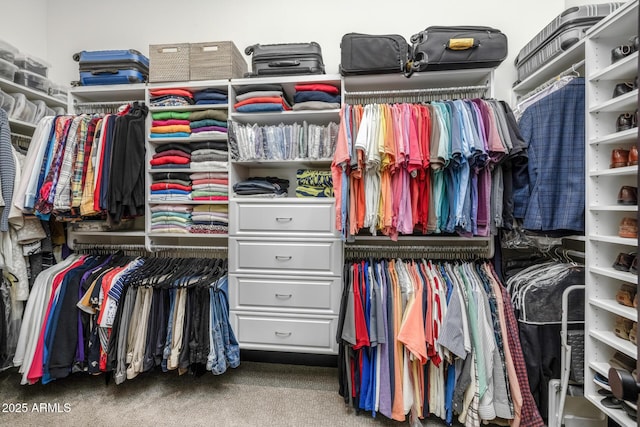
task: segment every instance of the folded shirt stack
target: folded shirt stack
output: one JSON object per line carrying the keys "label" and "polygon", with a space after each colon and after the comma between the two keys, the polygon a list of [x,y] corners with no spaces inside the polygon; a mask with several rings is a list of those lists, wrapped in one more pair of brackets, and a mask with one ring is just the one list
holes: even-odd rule
{"label": "folded shirt stack", "polygon": [[340,95],[340,90],[335,86],[327,84],[318,83],[314,84],[301,84],[295,86],[295,90],[293,110],[314,110],[339,109],[341,100]]}
{"label": "folded shirt stack", "polygon": [[228,95],[226,89],[209,88],[202,90],[193,92],[193,97],[196,105],[209,105],[207,104],[216,105],[228,104]]}
{"label": "folded shirt stack", "polygon": [[190,113],[189,118],[190,131],[192,135],[201,137],[202,136],[226,136],[227,132],[227,123],[228,115],[226,110],[216,109],[208,109],[210,110],[195,111]]}
{"label": "folded shirt stack", "polygon": [[219,172],[228,172],[228,146],[226,141],[203,141],[201,142],[194,142],[190,144],[191,152],[191,169],[194,171]]}
{"label": "folded shirt stack", "polygon": [[331,171],[323,170],[308,170],[298,169],[296,175],[297,184],[296,191],[296,196],[301,198],[314,197],[324,198],[325,197],[334,197]]}
{"label": "folded shirt stack", "polygon": [[198,205],[195,206],[191,215],[192,223],[190,230],[191,233],[202,234],[224,234],[228,233],[228,205]]}
{"label": "folded shirt stack", "polygon": [[198,201],[224,201],[228,200],[228,172],[224,171],[218,172],[198,172],[190,174],[189,178],[190,178],[192,186],[191,199]]}
{"label": "folded shirt stack", "polygon": [[236,183],[233,187],[235,197],[287,197],[287,193],[289,185],[289,180],[275,177],[251,177],[246,180]]}
{"label": "folded shirt stack", "polygon": [[157,146],[150,162],[152,169],[169,169],[171,168],[186,169],[190,168],[192,147],[186,144],[172,143]]}
{"label": "folded shirt stack", "polygon": [[191,213],[193,209],[191,206],[185,205],[174,205],[160,204],[151,206],[151,231],[157,233],[165,233],[188,234],[192,225]]}
{"label": "folded shirt stack", "polygon": [[263,112],[286,111],[291,110],[291,103],[287,98],[285,93],[281,85],[273,84],[253,84],[240,87],[236,90],[236,102],[234,106],[235,111],[240,112]]}
{"label": "folded shirt stack", "polygon": [[193,93],[189,90],[176,88],[170,89],[154,89],[150,91],[150,106],[153,107],[182,106],[193,105],[195,102]]}
{"label": "folded shirt stack", "polygon": [[189,173],[171,172],[154,172],[152,175],[152,183],[150,189],[150,200],[155,202],[164,201],[186,201],[190,200],[192,185]]}

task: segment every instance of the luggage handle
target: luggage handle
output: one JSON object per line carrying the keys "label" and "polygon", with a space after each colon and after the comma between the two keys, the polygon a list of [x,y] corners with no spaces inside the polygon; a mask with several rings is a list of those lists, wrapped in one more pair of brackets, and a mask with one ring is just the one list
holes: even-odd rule
{"label": "luggage handle", "polygon": [[118,74],[118,69],[99,69],[97,70],[92,70],[91,73],[92,75],[107,74]]}
{"label": "luggage handle", "polygon": [[301,65],[300,61],[296,60],[292,60],[288,61],[274,61],[269,63],[268,66],[271,67],[290,67],[299,66]]}

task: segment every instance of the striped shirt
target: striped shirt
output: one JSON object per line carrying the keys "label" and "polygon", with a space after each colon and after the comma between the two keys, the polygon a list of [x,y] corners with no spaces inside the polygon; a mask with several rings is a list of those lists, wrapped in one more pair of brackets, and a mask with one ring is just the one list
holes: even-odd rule
{"label": "striped shirt", "polygon": [[14,160],[10,134],[11,133],[7,114],[4,110],[0,109],[0,174],[2,198],[3,198],[7,207],[4,209],[0,218],[0,231],[8,231],[8,218],[10,211],[10,207],[12,203],[14,186],[14,180],[16,173],[16,166]]}

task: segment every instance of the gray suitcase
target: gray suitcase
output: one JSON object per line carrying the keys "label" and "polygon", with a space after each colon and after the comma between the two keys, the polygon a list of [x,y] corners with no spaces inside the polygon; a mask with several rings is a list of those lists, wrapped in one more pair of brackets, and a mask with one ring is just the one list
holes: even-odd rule
{"label": "gray suitcase", "polygon": [[592,26],[600,20],[614,11],[624,3],[620,2],[612,2],[610,3],[596,4],[571,7],[560,14],[546,26],[530,41],[521,49],[515,60],[516,67],[532,56],[558,35],[575,26]]}
{"label": "gray suitcase", "polygon": [[517,64],[517,83],[525,79],[552,59],[568,49],[583,38],[592,24],[586,24],[567,29],[559,34],[532,55],[528,57],[523,61]]}

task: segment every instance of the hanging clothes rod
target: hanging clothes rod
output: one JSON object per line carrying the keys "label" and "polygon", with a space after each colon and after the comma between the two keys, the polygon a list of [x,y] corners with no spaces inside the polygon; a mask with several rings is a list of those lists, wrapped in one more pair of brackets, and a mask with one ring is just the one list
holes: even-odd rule
{"label": "hanging clothes rod", "polygon": [[30,136],[13,132],[12,132],[9,134],[13,137],[20,138],[28,140],[30,140],[33,138]]}
{"label": "hanging clothes rod", "polygon": [[434,94],[444,94],[453,93],[470,92],[481,91],[489,89],[489,85],[480,85],[476,86],[462,86],[438,88],[427,88],[413,89],[391,90],[369,91],[360,91],[344,92],[345,97],[355,96],[364,97],[372,97],[389,95],[393,96],[398,95],[411,95]]}
{"label": "hanging clothes rod", "polygon": [[572,75],[579,76],[578,69],[586,64],[584,59],[573,64],[569,67],[561,72],[556,76],[549,79],[521,97],[518,102],[521,102],[540,92],[541,91],[550,86],[561,78]]}
{"label": "hanging clothes rod", "polygon": [[386,254],[402,254],[405,256],[410,255],[416,257],[424,257],[426,254],[434,257],[444,257],[452,259],[457,258],[467,258],[475,256],[486,258],[491,258],[493,255],[493,240],[487,240],[485,244],[469,244],[469,242],[462,240],[451,241],[451,244],[435,245],[395,245],[391,244],[373,245],[357,244],[345,245],[345,251],[347,255],[368,253],[371,256],[383,256]]}
{"label": "hanging clothes rod", "polygon": [[154,250],[166,251],[168,250],[179,251],[183,250],[194,251],[203,251],[207,252],[212,251],[224,251],[224,252],[228,251],[228,246],[178,246],[172,245],[174,246],[168,245],[151,245],[150,248]]}
{"label": "hanging clothes rod", "polygon": [[137,102],[145,102],[142,100],[124,100],[122,101],[99,102],[80,102],[74,101],[74,105],[77,107],[109,107],[130,104]]}

